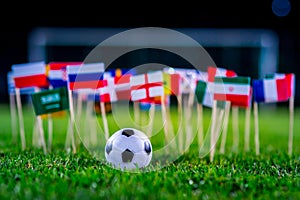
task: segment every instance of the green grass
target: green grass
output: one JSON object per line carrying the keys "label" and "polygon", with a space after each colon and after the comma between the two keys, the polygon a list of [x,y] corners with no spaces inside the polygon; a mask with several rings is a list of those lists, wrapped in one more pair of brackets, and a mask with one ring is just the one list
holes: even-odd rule
{"label": "green grass", "polygon": [[[41,148],[32,147],[32,134],[35,117],[31,107],[24,107],[24,115],[27,149],[22,151],[18,134],[17,141],[13,140],[10,114],[8,105],[0,105],[0,199],[134,199],[273,199],[300,199],[300,193],[300,113],[298,108],[295,112],[293,155],[287,156],[288,142],[288,108],[284,107],[270,109],[268,106],[261,106],[259,114],[260,130],[260,146],[261,154],[257,156],[254,150],[254,133],[253,116],[251,119],[250,152],[243,152],[244,139],[243,135],[244,127],[244,110],[240,109],[239,114],[239,128],[240,132],[238,152],[232,152],[232,128],[230,119],[228,130],[228,135],[225,154],[221,155],[217,151],[213,162],[209,162],[209,155],[201,159],[198,155],[198,147],[196,139],[191,145],[188,151],[173,162],[157,170],[143,173],[133,173],[120,171],[107,166],[104,159],[98,159],[91,154],[89,150],[96,147],[91,145],[85,146],[80,143],[76,154],[69,153],[64,149],[66,135],[67,117],[59,118],[53,121],[54,131],[52,151],[45,155]],[[131,119],[120,111],[121,122],[110,114],[107,115],[111,134],[122,127],[133,126]],[[162,140],[163,135],[161,113],[157,111],[155,118],[156,135],[150,138],[154,149],[159,148],[163,145]],[[210,109],[204,109],[204,125],[206,131],[210,123]],[[175,131],[179,118],[176,109],[172,109],[171,113]],[[193,128],[197,123],[196,110],[194,110],[192,120]],[[89,130],[86,122],[82,119],[81,130]],[[94,151],[103,152],[103,142],[99,141],[99,147]],[[47,139],[47,120],[44,120],[45,134]],[[97,123],[101,126],[100,116]],[[99,134],[99,126],[96,133]]]}

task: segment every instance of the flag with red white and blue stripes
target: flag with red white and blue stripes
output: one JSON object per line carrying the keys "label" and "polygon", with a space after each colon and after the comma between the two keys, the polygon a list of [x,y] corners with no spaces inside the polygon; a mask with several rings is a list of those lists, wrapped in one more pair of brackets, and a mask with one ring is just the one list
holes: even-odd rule
{"label": "flag with red white and blue stripes", "polygon": [[68,88],[71,90],[86,89],[97,89],[103,87],[107,84],[105,80],[103,80],[104,68],[104,63],[99,62],[99,63],[86,63],[76,66],[68,66],[66,67],[67,75]]}

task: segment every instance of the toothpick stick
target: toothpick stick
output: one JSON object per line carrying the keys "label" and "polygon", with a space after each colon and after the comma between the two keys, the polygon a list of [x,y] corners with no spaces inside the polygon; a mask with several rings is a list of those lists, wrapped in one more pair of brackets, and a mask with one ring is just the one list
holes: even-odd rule
{"label": "toothpick stick", "polygon": [[40,141],[41,141],[44,153],[45,155],[47,152],[47,150],[45,142],[44,134],[43,125],[42,121],[41,116],[37,116],[36,119],[38,123],[39,133],[40,133],[39,138],[40,136]]}
{"label": "toothpick stick", "polygon": [[[47,118],[48,116],[48,149],[50,152],[52,147],[53,131],[53,125],[52,114],[48,114]],[[50,85],[49,88],[51,90],[54,88]]]}
{"label": "toothpick stick", "polygon": [[289,100],[289,136],[288,149],[288,153],[291,157],[292,154],[293,144],[293,135],[294,119],[294,96],[291,96]]}
{"label": "toothpick stick", "polygon": [[183,116],[182,107],[182,94],[180,94],[182,93],[178,94],[177,98],[177,102],[178,116],[179,116],[178,120],[181,120],[178,123],[179,127],[178,125],[178,148],[180,152],[183,152],[183,143],[184,139],[182,127]]}
{"label": "toothpick stick", "polygon": [[173,138],[175,137],[174,130],[171,117],[170,110],[170,106],[171,105],[167,104],[166,109],[166,115],[168,123],[168,129],[170,137]]}
{"label": "toothpick stick", "polygon": [[259,127],[258,112],[258,103],[256,102],[254,102],[254,117],[255,133],[255,145],[256,155],[259,155],[260,154],[259,147]]}
{"label": "toothpick stick", "polygon": [[73,150],[74,155],[76,152],[75,135],[74,127],[75,125],[75,118],[74,113],[73,98],[72,91],[70,90],[68,90],[69,102],[70,119],[69,133],[71,138],[71,142]]}
{"label": "toothpick stick", "polygon": [[245,111],[245,136],[244,140],[245,144],[244,149],[247,153],[250,149],[250,127],[251,111],[251,107],[247,107]]}
{"label": "toothpick stick", "polygon": [[20,136],[21,138],[22,150],[25,150],[26,146],[25,133],[24,128],[24,124],[22,108],[20,93],[20,89],[19,88],[15,88],[16,95],[17,105],[19,120]]}
{"label": "toothpick stick", "polygon": [[152,135],[153,127],[154,123],[155,111],[155,107],[156,107],[154,103],[152,104],[151,105],[149,111],[149,121],[148,128],[146,132],[148,137],[151,137]]}
{"label": "toothpick stick", "polygon": [[17,115],[16,107],[15,96],[11,91],[9,95],[10,105],[11,122],[12,139],[12,143],[14,144],[17,144]]}
{"label": "toothpick stick", "polygon": [[210,134],[210,161],[212,162],[214,158],[215,149],[214,138],[215,129],[216,125],[217,111],[217,101],[215,100],[213,101],[212,114],[211,127],[210,132],[211,136]]}
{"label": "toothpick stick", "polygon": [[134,101],[133,103],[134,115],[134,120],[138,127],[140,124],[140,113],[139,102],[138,101]]}
{"label": "toothpick stick", "polygon": [[53,125],[52,114],[48,114],[48,151],[51,151],[52,147],[53,131]]}
{"label": "toothpick stick", "polygon": [[186,110],[187,111],[186,114],[186,141],[185,148],[188,148],[189,144],[191,144],[193,130],[192,127],[192,110],[194,102],[195,97],[194,99],[195,94],[193,90],[190,90],[189,94],[188,95],[188,100]]}
{"label": "toothpick stick", "polygon": [[227,101],[225,107],[225,113],[223,125],[222,137],[221,142],[220,149],[220,153],[223,154],[225,153],[225,149],[226,143],[227,134],[229,118],[230,113],[231,103],[230,101]]}
{"label": "toothpick stick", "polygon": [[170,142],[170,139],[168,131],[168,123],[169,123],[166,116],[166,111],[165,98],[163,94],[161,97],[161,104],[162,118],[163,122],[165,122],[165,124],[163,126],[164,131],[165,135],[165,144],[169,144],[167,143]]}
{"label": "toothpick stick", "polygon": [[32,142],[32,146],[37,147],[41,147],[41,143],[38,132],[39,132],[38,122],[36,119],[33,127]]}
{"label": "toothpick stick", "polygon": [[107,141],[109,137],[109,135],[108,123],[107,120],[106,115],[106,111],[104,102],[101,102],[100,100],[100,106],[102,118],[104,129],[105,137]]}
{"label": "toothpick stick", "polygon": [[197,103],[197,113],[198,121],[197,119],[198,123],[198,145],[199,151],[200,153],[200,149],[203,143],[204,134],[203,133],[203,105],[198,103]]}
{"label": "toothpick stick", "polygon": [[233,151],[238,151],[239,141],[239,128],[238,107],[236,106],[232,106],[232,120],[233,136],[233,148],[232,146]]}
{"label": "toothpick stick", "polygon": [[78,93],[77,100],[77,107],[76,105],[77,110],[76,111],[77,115],[77,119],[79,119],[77,125],[78,134],[75,135],[75,140],[76,146],[78,146],[80,142],[79,135],[81,132],[81,117],[83,100],[83,93],[79,91]]}
{"label": "toothpick stick", "polygon": [[224,109],[222,109],[216,108],[216,116],[215,118],[216,122],[215,122],[213,131],[214,131],[212,136],[213,140],[212,138],[213,143],[212,141],[212,147],[213,149],[212,150],[213,152],[212,161],[215,153],[215,152],[217,141],[219,136],[220,136],[221,129],[222,123],[223,125],[222,121],[224,113],[225,112]]}

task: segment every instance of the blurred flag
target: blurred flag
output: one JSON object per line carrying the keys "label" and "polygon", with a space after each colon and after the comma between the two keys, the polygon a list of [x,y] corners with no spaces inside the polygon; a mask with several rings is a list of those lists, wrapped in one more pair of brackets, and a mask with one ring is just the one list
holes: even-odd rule
{"label": "blurred flag", "polygon": [[269,74],[265,75],[265,78],[269,78],[282,79],[286,79],[288,86],[287,84],[288,96],[290,97],[295,95],[295,74],[293,73],[276,73],[272,74]]}
{"label": "blurred flag", "polygon": [[[7,77],[8,89],[8,93],[11,94],[15,94],[15,84],[14,79],[12,74],[14,73],[11,71],[7,73]],[[35,92],[35,88],[33,87],[28,87],[24,88],[21,88],[20,90],[20,94],[30,94]]]}
{"label": "blurred flag", "polygon": [[113,102],[117,101],[117,98],[115,89],[114,78],[110,77],[105,80],[102,81],[106,84],[104,84],[103,87],[99,88],[100,100],[102,102]]}
{"label": "blurred flag", "polygon": [[120,76],[114,77],[115,90],[116,94],[118,100],[130,100],[131,94],[130,82],[130,78],[133,75],[128,73]]}
{"label": "blurred flag", "polygon": [[40,115],[45,114],[52,113],[69,109],[69,103],[68,98],[67,91],[66,87],[59,87],[61,88],[56,88],[51,90],[47,90],[31,94],[32,101],[34,109],[36,115]]}
{"label": "blurred flag", "polygon": [[47,64],[48,68],[48,72],[47,74],[50,85],[54,88],[59,87],[67,86],[67,79],[66,66],[77,66],[82,64],[82,62],[51,62]]}
{"label": "blurred flag", "polygon": [[180,74],[180,81],[181,79],[180,86],[180,92],[184,94],[189,94],[190,92],[194,92],[196,87],[198,74],[199,73],[198,71],[194,69],[180,68],[172,68],[176,71],[174,72]]}
{"label": "blurred flag", "polygon": [[258,80],[253,80],[253,91],[254,101],[259,103],[262,102],[268,103],[275,102],[287,101],[289,99],[291,91],[289,93],[289,85],[287,79],[282,78],[276,79],[278,78],[266,78]]}
{"label": "blurred flag", "polygon": [[163,80],[163,76],[162,71],[153,71],[155,72],[150,72],[146,74],[143,74],[131,76],[130,80],[131,94],[131,100],[134,101],[138,101],[151,99],[151,98],[164,95]]}
{"label": "blurred flag", "polygon": [[114,69],[110,69],[109,72],[110,73],[112,77],[114,77],[118,78],[124,75],[130,74],[131,75],[135,75],[136,73],[136,72],[134,68],[130,69],[132,68],[116,68]]}
{"label": "blurred flag", "polygon": [[211,91],[212,87],[210,86],[210,90],[208,85],[211,85],[213,84],[200,80],[198,80],[197,83],[195,91],[196,98],[198,103],[208,107],[212,108],[213,104],[213,93]]}
{"label": "blurred flag", "polygon": [[251,101],[251,78],[249,77],[244,77],[241,76],[237,77],[230,78],[224,77],[215,77],[214,80],[214,90],[213,88],[214,94],[214,100],[223,101],[229,101],[233,104],[232,105],[245,107],[249,107],[251,105],[249,105]]}
{"label": "blurred flag", "polygon": [[214,79],[216,76],[221,77],[236,77],[237,75],[234,71],[225,69],[226,68],[221,68],[217,67],[209,66],[207,70],[208,76],[208,82],[214,82]]}
{"label": "blurred flag", "polygon": [[49,86],[49,83],[47,79],[46,72],[46,66],[45,62],[41,61],[43,62],[33,62],[29,63],[17,64],[12,65],[12,74],[16,88],[21,88],[36,87],[45,88]]}
{"label": "blurred flag", "polygon": [[88,88],[93,89],[97,89],[106,85],[107,84],[103,79],[104,67],[104,63],[99,62],[101,63],[93,63],[83,64],[76,66],[67,66],[66,68],[68,79],[67,78],[68,84],[68,88],[71,90],[84,89]]}
{"label": "blurred flag", "polygon": [[164,72],[163,71],[164,88],[164,93],[167,95],[178,95],[180,92],[180,74],[176,73],[171,74]]}

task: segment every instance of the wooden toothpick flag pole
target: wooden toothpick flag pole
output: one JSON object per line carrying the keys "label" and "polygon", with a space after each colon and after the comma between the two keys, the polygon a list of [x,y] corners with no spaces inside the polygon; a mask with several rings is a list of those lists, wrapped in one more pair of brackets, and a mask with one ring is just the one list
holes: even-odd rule
{"label": "wooden toothpick flag pole", "polygon": [[254,119],[255,135],[255,149],[256,155],[259,155],[260,154],[259,139],[259,126],[258,111],[258,103],[256,102],[254,102],[254,108],[253,106],[254,111],[253,109],[254,113]]}
{"label": "wooden toothpick flag pole", "polygon": [[220,153],[223,154],[225,153],[225,149],[226,143],[227,134],[229,118],[230,113],[231,103],[230,101],[227,101],[225,108],[224,120],[223,125],[222,135],[220,147]]}
{"label": "wooden toothpick flag pole", "polygon": [[70,90],[68,90],[69,107],[70,116],[69,127],[69,131],[70,131],[68,135],[70,136],[72,148],[73,149],[73,153],[76,153],[75,135],[75,117],[74,113],[73,98],[72,91]]}
{"label": "wooden toothpick flag pole", "polygon": [[289,100],[289,134],[288,149],[288,153],[291,157],[292,154],[293,144],[293,135],[294,119],[294,96],[291,96]]}
{"label": "wooden toothpick flag pole", "polygon": [[20,94],[20,89],[18,88],[15,89],[16,95],[17,104],[18,114],[19,121],[20,135],[22,147],[22,150],[25,150],[26,146],[25,132],[24,127],[24,122],[23,117],[22,106]]}
{"label": "wooden toothpick flag pole", "polygon": [[152,134],[153,127],[154,123],[155,111],[155,107],[156,107],[154,103],[152,103],[151,105],[150,103],[149,114],[149,123],[148,128],[146,132],[148,137],[150,137]]}
{"label": "wooden toothpick flag pole", "polygon": [[217,111],[217,101],[215,101],[213,102],[212,113],[211,121],[210,134],[210,161],[212,162],[214,158],[215,150],[215,141],[214,143],[215,135],[214,137],[216,127]]}
{"label": "wooden toothpick flag pole", "polygon": [[105,103],[101,101],[100,100],[100,105],[102,120],[104,128],[104,131],[106,140],[108,140],[109,136],[109,132],[108,123],[106,115]]}
{"label": "wooden toothpick flag pole", "polygon": [[134,101],[133,103],[133,107],[134,119],[135,123],[137,123],[137,126],[140,126],[140,110],[139,103],[138,101]]}
{"label": "wooden toothpick flag pole", "polygon": [[198,116],[197,114],[198,120],[198,144],[199,152],[200,152],[202,145],[204,136],[203,129],[204,131],[203,112],[203,106],[205,106],[211,108],[213,107],[213,96],[212,91],[213,93],[213,88],[209,88],[209,87],[211,84],[205,81],[199,80],[198,80],[196,85],[195,94],[197,102],[197,108]]}
{"label": "wooden toothpick flag pole", "polygon": [[244,149],[247,153],[250,149],[250,128],[251,112],[251,107],[247,107],[245,111],[245,128],[244,132],[245,132],[244,145]]}
{"label": "wooden toothpick flag pole", "polygon": [[237,106],[232,106],[232,120],[233,136],[233,145],[232,147],[233,151],[238,151],[239,141],[239,111]]}
{"label": "wooden toothpick flag pole", "polygon": [[288,88],[289,96],[290,96],[289,101],[289,134],[288,149],[288,153],[291,157],[292,153],[293,145],[293,141],[294,123],[294,104],[295,86],[295,74],[291,73],[287,74],[286,74],[285,78],[287,79]]}

